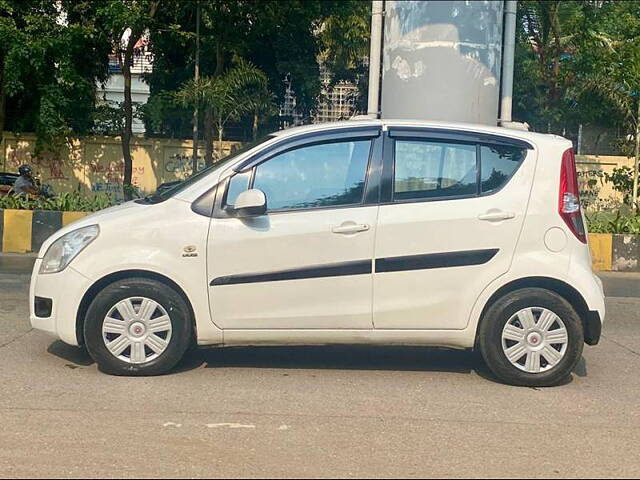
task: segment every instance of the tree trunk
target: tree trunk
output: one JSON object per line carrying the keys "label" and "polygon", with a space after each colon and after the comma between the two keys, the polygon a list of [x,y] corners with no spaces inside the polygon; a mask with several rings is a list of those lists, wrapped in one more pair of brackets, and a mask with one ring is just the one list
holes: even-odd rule
{"label": "tree trunk", "polygon": [[253,122],[252,133],[253,141],[255,141],[257,140],[258,128],[258,114],[256,113],[255,112],[253,118]]}
{"label": "tree trunk", "polygon": [[218,160],[222,159],[223,157],[223,129],[222,125],[217,126],[218,134]]}
{"label": "tree trunk", "polygon": [[5,161],[5,153],[4,132],[6,116],[5,114],[6,110],[6,93],[4,85],[4,71],[3,67],[4,63],[4,58],[0,56],[0,144],[3,149],[0,159],[2,163],[2,168],[6,170]]}
{"label": "tree trunk", "polygon": [[213,164],[213,127],[214,129],[213,120],[213,113],[211,107],[205,107],[204,124],[203,126],[204,130],[205,156],[205,166],[208,167]]}
{"label": "tree trunk", "polygon": [[[198,103],[196,102],[193,115],[193,130],[192,173],[195,174],[198,169],[198,121],[199,117],[198,108]],[[196,0],[196,44],[195,65],[194,78],[196,85],[199,79],[200,59],[200,4],[199,0]]]}
{"label": "tree trunk", "polygon": [[638,195],[638,176],[639,174],[638,169],[640,161],[640,99],[638,102],[638,108],[636,118],[635,127],[635,151],[634,172],[634,176],[632,198],[632,205],[636,210],[639,210]]}
{"label": "tree trunk", "polygon": [[[140,29],[137,30],[131,29],[131,33],[127,42],[122,62],[124,82],[124,106],[125,124],[122,136],[122,145],[124,165],[123,191],[125,200],[130,200],[133,198],[132,175],[132,161],[130,145],[132,134],[133,108],[131,94],[131,66],[133,59],[134,47],[145,31]],[[148,14],[148,18],[152,20],[157,12],[159,4],[159,0],[152,2]]]}
{"label": "tree trunk", "polygon": [[[206,166],[211,166],[213,163],[213,132],[215,125],[220,119],[215,118],[211,107],[208,107],[205,116],[205,133],[209,135],[208,140],[205,140],[208,153],[205,153],[205,162]],[[215,77],[222,75],[224,68],[224,51],[220,39],[217,39],[216,44],[216,66],[214,74]],[[222,138],[222,126],[217,126],[218,134],[218,141],[219,159],[221,154]],[[206,117],[208,113],[208,118]]]}
{"label": "tree trunk", "polygon": [[122,135],[122,145],[124,165],[123,191],[125,200],[131,200],[133,197],[132,176],[132,158],[130,149],[130,145],[132,134],[132,122],[133,110],[131,94],[131,65],[133,58],[134,47],[141,35],[135,34],[132,30],[125,49],[122,68],[124,80],[124,109],[125,123]]}

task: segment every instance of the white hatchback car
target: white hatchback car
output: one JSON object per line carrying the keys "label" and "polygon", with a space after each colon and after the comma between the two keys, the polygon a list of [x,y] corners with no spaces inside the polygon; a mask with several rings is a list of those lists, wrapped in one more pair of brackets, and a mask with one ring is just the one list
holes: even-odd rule
{"label": "white hatchback car", "polygon": [[570,141],[560,137],[484,126],[400,121],[362,120],[295,128],[273,134],[165,192],[95,213],[58,231],[43,244],[34,268],[30,291],[31,325],[52,334],[72,345],[84,345],[103,371],[127,375],[156,375],[172,369],[191,345],[319,344],[407,344],[479,350],[493,373],[504,382],[521,385],[553,385],[566,379],[580,358],[584,344],[597,344],[605,311],[602,284],[593,272],[578,195],[574,156]]}

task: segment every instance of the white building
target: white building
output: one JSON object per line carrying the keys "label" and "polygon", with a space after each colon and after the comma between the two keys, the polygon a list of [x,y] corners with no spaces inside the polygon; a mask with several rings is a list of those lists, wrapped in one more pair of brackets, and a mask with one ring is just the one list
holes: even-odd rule
{"label": "white building", "polygon": [[[143,79],[143,74],[151,72],[153,67],[153,57],[151,52],[148,48],[148,37],[144,36],[135,46],[133,64],[131,67],[132,78],[131,79],[131,90],[132,100],[134,107],[134,114],[136,105],[145,104],[149,98],[150,92],[149,86]],[[98,84],[97,93],[98,101],[107,103],[112,106],[117,107],[121,105],[124,101],[124,77],[122,73],[122,66],[117,55],[113,54],[109,58],[109,77],[105,85]],[[145,133],[145,127],[143,122],[134,115],[132,126],[132,133],[141,135]],[[122,41],[126,43],[130,32],[125,32]]]}

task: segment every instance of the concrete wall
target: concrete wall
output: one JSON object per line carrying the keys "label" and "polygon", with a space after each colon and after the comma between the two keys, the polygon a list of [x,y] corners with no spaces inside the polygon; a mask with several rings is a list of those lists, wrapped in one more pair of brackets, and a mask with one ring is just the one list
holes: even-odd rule
{"label": "concrete wall", "polygon": [[[100,192],[109,192],[117,199],[122,198],[122,183],[124,166],[120,139],[112,137],[91,137],[76,139],[57,156],[49,155],[34,156],[35,137],[31,135],[15,135],[5,131],[3,150],[4,155],[0,159],[0,171],[16,173],[19,166],[26,163],[31,165],[43,183],[51,184],[55,192],[72,191],[78,189],[88,194]],[[160,183],[186,178],[191,172],[192,140],[161,139],[134,137],[131,148],[133,160],[133,183],[144,193],[152,193]],[[240,146],[240,142],[223,142],[223,156]],[[199,149],[199,164],[204,167],[203,150]]]}
{"label": "concrete wall", "polygon": [[[584,199],[588,197],[599,200],[603,207],[609,202],[622,202],[624,198],[622,194],[613,190],[611,183],[605,181],[604,177],[604,173],[612,173],[615,168],[626,166],[633,168],[634,162],[632,158],[621,156],[578,155],[576,158],[578,178],[580,187],[581,197]],[[592,180],[592,186],[588,185],[589,180]]]}
{"label": "concrete wall", "polygon": [[387,0],[384,31],[381,110],[383,118],[404,118],[468,122],[496,125],[498,116],[503,22],[503,2],[494,0],[478,1],[405,1]]}

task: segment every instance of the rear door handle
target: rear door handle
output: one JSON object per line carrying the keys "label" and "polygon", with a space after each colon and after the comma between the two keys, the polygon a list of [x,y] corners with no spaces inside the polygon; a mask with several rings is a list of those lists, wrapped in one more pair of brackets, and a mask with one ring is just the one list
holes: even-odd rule
{"label": "rear door handle", "polygon": [[338,234],[352,234],[370,230],[370,226],[367,224],[357,224],[354,222],[345,222],[339,226],[332,227],[331,232]]}
{"label": "rear door handle", "polygon": [[498,221],[506,220],[515,218],[515,212],[493,211],[492,212],[488,212],[484,214],[479,215],[478,218],[480,220],[493,222]]}

